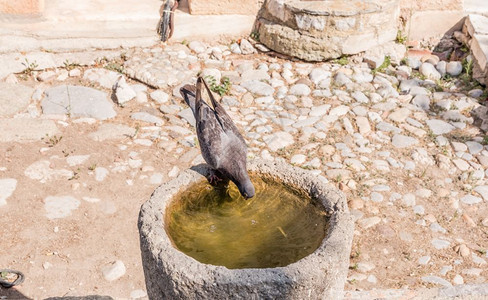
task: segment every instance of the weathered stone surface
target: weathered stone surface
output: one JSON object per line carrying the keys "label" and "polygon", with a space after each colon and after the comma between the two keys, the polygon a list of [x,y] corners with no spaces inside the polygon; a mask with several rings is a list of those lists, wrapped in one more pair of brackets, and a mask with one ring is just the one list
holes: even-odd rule
{"label": "weathered stone surface", "polygon": [[90,117],[102,120],[113,118],[116,114],[112,104],[109,100],[107,93],[91,88],[80,86],[63,85],[51,88],[45,91],[46,96],[41,103],[42,109],[44,114],[67,114],[73,117]]}
{"label": "weathered stone surface", "polygon": [[375,1],[359,3],[355,5],[345,1],[332,3],[327,1],[300,1],[296,0],[284,2],[279,0],[272,0],[266,2],[258,15],[256,28],[260,36],[260,41],[270,49],[310,61],[318,61],[361,52],[395,39],[397,30],[396,23],[399,13],[398,0],[383,1],[380,3]]}
{"label": "weathered stone surface", "polygon": [[0,142],[27,142],[32,141],[39,140],[47,136],[51,136],[58,135],[60,132],[57,127],[54,121],[50,120],[40,119],[33,119],[15,118],[13,119],[0,119]]}
{"label": "weathered stone surface", "polygon": [[0,117],[4,117],[13,115],[17,113],[26,108],[34,91],[32,88],[23,85],[17,84],[13,84],[4,82],[0,82]]}
{"label": "weathered stone surface", "polygon": [[309,298],[314,299],[336,299],[342,297],[343,286],[347,275],[353,228],[353,219],[349,212],[343,194],[324,184],[314,175],[309,172],[281,163],[276,163],[251,161],[248,167],[249,171],[268,175],[287,184],[298,186],[306,193],[313,193],[317,199],[320,199],[335,221],[330,223],[328,234],[318,249],[312,254],[290,265],[278,268],[248,269],[228,269],[224,267],[203,264],[185,255],[174,247],[164,228],[164,213],[174,196],[182,188],[204,178],[201,174],[207,174],[210,170],[203,166],[198,172],[186,170],[173,180],[157,189],[149,201],[142,206],[139,221],[142,258],[148,295],[150,299],[161,299],[192,298],[197,292],[202,299],[216,299],[239,298],[247,299],[262,298],[280,298],[284,295],[291,299]]}

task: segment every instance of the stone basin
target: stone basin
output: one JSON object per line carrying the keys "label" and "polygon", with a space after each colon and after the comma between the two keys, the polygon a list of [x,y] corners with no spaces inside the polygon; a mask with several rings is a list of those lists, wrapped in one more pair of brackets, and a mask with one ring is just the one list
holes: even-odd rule
{"label": "stone basin", "polygon": [[255,174],[272,177],[281,182],[301,189],[323,205],[330,218],[326,236],[317,250],[309,255],[284,267],[268,268],[231,269],[225,267],[201,263],[176,249],[165,229],[165,215],[166,209],[177,194],[184,189],[205,178],[211,172],[208,166],[200,165],[184,171],[176,178],[160,186],[146,203],[142,205],[139,217],[140,244],[147,292],[150,299],[321,299],[334,299],[341,298],[349,264],[349,258],[353,233],[353,221],[348,209],[345,197],[342,193],[305,170],[291,166],[283,162],[273,162],[257,160],[249,162],[248,170]]}
{"label": "stone basin", "polygon": [[387,42],[395,40],[398,28],[399,6],[399,0],[333,0],[315,1],[293,0],[267,0],[259,12],[255,24],[254,31],[258,33],[260,42],[275,51],[309,61],[319,61],[336,58],[345,55],[356,54]]}

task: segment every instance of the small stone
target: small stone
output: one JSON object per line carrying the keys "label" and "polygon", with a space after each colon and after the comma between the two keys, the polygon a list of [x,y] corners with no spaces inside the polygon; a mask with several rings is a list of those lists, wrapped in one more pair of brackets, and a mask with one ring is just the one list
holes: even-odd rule
{"label": "small stone", "polygon": [[157,90],[150,93],[150,97],[159,104],[162,104],[168,102],[169,98],[169,95],[163,91],[159,90]]}
{"label": "small stone", "polygon": [[176,177],[179,173],[180,170],[179,169],[177,166],[175,166],[169,171],[168,175],[171,179],[172,178]]}
{"label": "small stone", "polygon": [[416,203],[416,199],[414,194],[408,193],[410,194],[405,194],[402,198],[402,205],[408,207],[413,207]]}
{"label": "small stone", "polygon": [[290,133],[282,131],[283,132],[277,132],[270,135],[264,136],[263,139],[264,141],[270,149],[270,150],[274,151],[278,151],[278,150],[289,146],[294,143],[294,139],[292,135]]}
{"label": "small stone", "polygon": [[142,121],[149,123],[156,124],[154,125],[160,126],[164,124],[164,123],[163,119],[153,115],[146,112],[138,112],[130,114],[131,119]]}
{"label": "small stone", "polygon": [[102,268],[102,273],[106,281],[114,281],[122,277],[126,272],[126,268],[123,262],[119,260],[116,260],[116,261]]}
{"label": "small stone", "polygon": [[482,202],[482,199],[479,197],[478,197],[471,195],[466,195],[459,200],[464,203],[470,205],[476,204]]}
{"label": "small stone", "polygon": [[240,47],[242,54],[246,55],[248,54],[252,54],[257,52],[250,42],[246,39],[241,39],[240,46]]}
{"label": "small stone", "polygon": [[195,52],[195,53],[199,54],[205,52],[206,48],[204,44],[198,41],[192,41],[188,44],[188,48]]}
{"label": "small stone", "polygon": [[446,71],[449,75],[453,76],[457,76],[461,74],[463,69],[462,63],[459,61],[452,61],[448,63],[446,67]]}
{"label": "small stone", "polygon": [[445,61],[441,61],[435,66],[437,70],[441,75],[442,76],[444,76],[446,74],[446,70],[447,62]]}
{"label": "small stone", "polygon": [[391,113],[388,117],[391,120],[398,123],[402,123],[406,121],[406,119],[410,116],[411,112],[409,109],[405,108],[401,108]]}
{"label": "small stone", "polygon": [[295,164],[299,165],[303,164],[306,160],[306,156],[302,154],[298,154],[293,156],[292,155],[291,161],[290,159],[291,164]]}
{"label": "small stone", "polygon": [[468,95],[473,98],[478,98],[482,96],[484,92],[482,91],[484,90],[478,89],[473,89],[468,92]]}
{"label": "small stone", "polygon": [[357,102],[362,103],[369,103],[369,99],[363,92],[359,91],[356,91],[351,94],[351,95]]}
{"label": "small stone", "polygon": [[95,177],[96,181],[100,182],[104,180],[109,173],[109,172],[106,168],[100,167],[96,167],[95,170]]}
{"label": "small stone", "polygon": [[418,215],[423,215],[425,212],[425,208],[421,205],[417,205],[413,207],[413,212]]}
{"label": "small stone", "polygon": [[377,192],[372,192],[370,198],[371,196],[371,201],[375,202],[379,202],[383,201],[384,198],[383,195]]}
{"label": "small stone", "polygon": [[368,276],[367,279],[368,282],[375,284],[377,283],[377,278],[373,275],[372,274]]}
{"label": "small stone", "polygon": [[457,273],[453,279],[453,283],[456,285],[460,285],[464,284],[464,280],[462,276],[458,274]]}
{"label": "small stone", "polygon": [[353,199],[348,202],[349,206],[350,209],[354,209],[356,210],[360,209],[364,207],[364,201],[360,199],[356,198],[354,199]]}
{"label": "small stone", "polygon": [[115,84],[113,88],[117,101],[118,105],[123,105],[137,96],[136,92],[134,91],[130,85],[128,85],[126,81],[124,76],[120,76],[118,80]]}
{"label": "small stone", "polygon": [[423,281],[428,283],[441,285],[445,287],[450,287],[453,285],[446,280],[437,276],[425,276],[421,278],[422,280]]}
{"label": "small stone", "polygon": [[474,191],[481,195],[485,201],[488,201],[488,185],[481,185],[483,186],[478,186],[474,188]]}
{"label": "small stone", "polygon": [[468,141],[464,144],[466,144],[468,149],[469,149],[470,154],[474,155],[480,153],[483,149],[483,145],[477,142],[472,141]]}
{"label": "small stone", "polygon": [[452,160],[453,164],[460,170],[462,171],[466,171],[468,170],[470,166],[465,160],[461,159],[456,159]]}
{"label": "small stone", "polygon": [[469,248],[464,244],[457,245],[454,249],[457,253],[463,257],[467,257],[469,256],[471,252]]}
{"label": "small stone", "polygon": [[433,119],[429,119],[431,120],[427,120],[426,122],[432,132],[437,135],[445,134],[450,132],[456,128],[450,124],[445,122],[441,120]]}
{"label": "small stone", "polygon": [[311,90],[306,84],[296,84],[292,86],[291,85],[289,92],[291,95],[300,96],[307,96],[310,94]]}
{"label": "small stone", "polygon": [[52,267],[53,265],[49,262],[44,262],[42,265],[45,270],[46,270]]}
{"label": "small stone", "polygon": [[395,134],[392,139],[392,143],[394,147],[399,148],[405,148],[410,147],[417,144],[418,142],[418,140],[412,137],[407,136],[399,134]]}
{"label": "small stone", "polygon": [[253,94],[263,96],[269,96],[273,95],[274,91],[274,88],[268,84],[257,80],[251,80],[244,82],[240,85],[243,87]]}
{"label": "small stone", "polygon": [[450,242],[449,241],[435,238],[435,239],[432,240],[431,243],[437,250],[440,250],[448,248],[450,246]]}
{"label": "small stone", "polygon": [[153,173],[155,174],[151,175],[150,179],[150,183],[152,184],[156,184],[158,185],[162,183],[164,177],[162,173]]}
{"label": "small stone", "polygon": [[429,110],[430,106],[430,100],[428,96],[426,95],[417,95],[413,98],[412,102],[414,105],[424,110]]}
{"label": "small stone", "polygon": [[420,71],[422,75],[426,76],[426,77],[435,81],[435,80],[439,80],[441,77],[441,75],[431,63],[425,62],[420,66],[419,72]]}

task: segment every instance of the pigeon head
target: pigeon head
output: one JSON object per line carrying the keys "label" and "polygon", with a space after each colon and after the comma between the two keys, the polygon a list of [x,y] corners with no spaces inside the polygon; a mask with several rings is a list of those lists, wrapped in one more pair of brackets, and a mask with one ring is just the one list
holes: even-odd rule
{"label": "pigeon head", "polygon": [[242,196],[246,199],[252,198],[255,194],[255,189],[252,183],[249,178],[248,176],[246,180],[239,182],[239,184],[236,184]]}

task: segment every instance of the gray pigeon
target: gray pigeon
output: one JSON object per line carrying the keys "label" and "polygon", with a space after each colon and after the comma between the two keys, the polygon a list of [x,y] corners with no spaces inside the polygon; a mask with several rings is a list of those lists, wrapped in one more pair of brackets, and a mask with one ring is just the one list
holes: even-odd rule
{"label": "gray pigeon", "polygon": [[[230,180],[235,183],[243,197],[250,198],[254,196],[255,192],[255,188],[251,182],[246,168],[247,160],[247,147],[243,138],[239,132],[236,126],[220,104],[215,99],[207,84],[202,77],[198,77],[196,87],[193,85],[186,85],[181,88],[180,92],[185,100],[192,110],[196,121],[196,130],[203,158],[216,172],[209,180],[212,185],[221,180]],[[213,109],[201,98],[202,85],[204,85],[210,97]]]}

